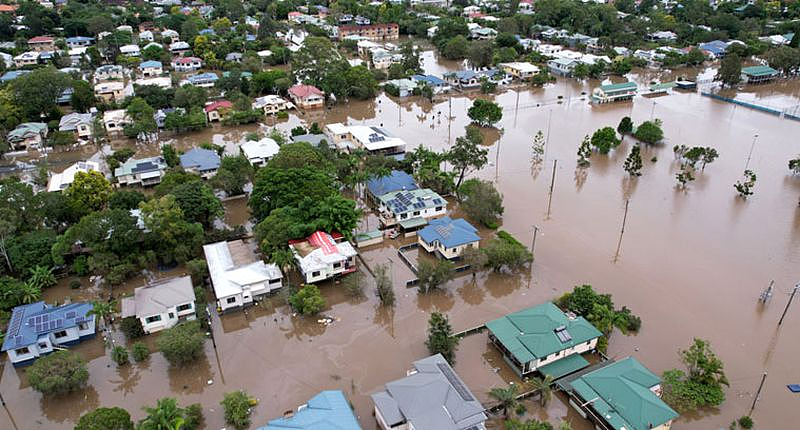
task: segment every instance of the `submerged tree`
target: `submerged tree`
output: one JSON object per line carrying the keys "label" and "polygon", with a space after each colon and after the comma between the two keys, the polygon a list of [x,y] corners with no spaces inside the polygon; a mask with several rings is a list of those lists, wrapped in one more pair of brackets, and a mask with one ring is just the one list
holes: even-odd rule
{"label": "submerged tree", "polygon": [[621,119],[621,120],[617,128],[617,132],[622,136],[631,133],[633,129],[633,123],[630,117],[626,116]]}
{"label": "submerged tree", "polygon": [[552,397],[552,393],[553,391],[552,387],[554,380],[552,375],[547,374],[542,378],[538,377],[534,377],[529,381],[529,385],[531,389],[537,391],[538,393],[541,406],[544,407],[548,404]]}
{"label": "submerged tree", "polygon": [[395,302],[395,294],[393,288],[393,283],[388,273],[388,268],[386,264],[377,265],[374,270],[376,286],[376,292],[383,306],[393,306]]}
{"label": "submerged tree", "polygon": [[591,155],[591,149],[590,136],[586,135],[580,145],[577,152],[578,159],[577,163],[579,167],[588,167],[590,164],[589,158]]}
{"label": "submerged tree", "polygon": [[60,350],[38,359],[28,368],[26,373],[32,388],[46,395],[56,395],[65,394],[83,388],[88,380],[89,376],[85,361],[76,352]]}
{"label": "submerged tree", "polygon": [[610,127],[606,127],[596,130],[590,140],[591,145],[597,149],[601,154],[608,154],[610,150],[616,148],[621,142],[617,137],[614,129]]}
{"label": "submerged tree", "polygon": [[788,165],[789,169],[791,170],[793,174],[800,174],[800,156],[797,157],[797,158],[789,160]]}
{"label": "submerged tree", "polygon": [[687,183],[696,179],[693,173],[693,169],[689,168],[685,168],[676,174],[676,179],[680,188],[686,188]]}
{"label": "submerged tree", "polygon": [[433,312],[429,320],[428,338],[426,342],[428,349],[431,354],[441,354],[450,364],[454,363],[454,357],[455,351],[459,342],[458,338],[453,337],[453,333],[448,318],[444,315],[438,312]]}
{"label": "submerged tree", "polygon": [[518,404],[517,398],[519,389],[517,385],[512,384],[505,388],[498,387],[493,388],[487,393],[489,397],[497,401],[499,406],[503,411],[503,414],[508,420],[509,416],[509,411],[514,409]]}
{"label": "submerged tree", "polygon": [[755,173],[751,170],[745,170],[743,174],[744,177],[743,180],[737,181],[734,185],[734,187],[742,198],[746,199],[749,196],[753,194],[753,189],[755,185],[757,177]]}
{"label": "submerged tree", "polygon": [[664,136],[660,120],[658,119],[652,121],[645,121],[637,127],[633,135],[639,141],[650,144],[655,144],[663,140]]}
{"label": "submerged tree", "polygon": [[545,150],[545,138],[543,132],[540,130],[538,130],[533,139],[532,146],[532,157],[534,162],[541,162],[543,158]]}
{"label": "submerged tree", "polygon": [[468,117],[477,124],[483,127],[490,127],[502,119],[502,108],[497,104],[491,101],[482,99],[476,99],[468,110]]}
{"label": "submerged tree", "polygon": [[623,166],[624,170],[632,176],[636,177],[641,176],[641,170],[643,166],[642,159],[640,151],[640,146],[636,143],[631,149],[630,153],[626,159]]}
{"label": "submerged tree", "polygon": [[466,175],[472,172],[479,170],[485,166],[487,162],[488,150],[480,147],[483,142],[482,136],[477,128],[468,126],[466,129],[466,135],[457,138],[452,148],[447,152],[446,159],[452,164],[454,169],[457,173],[456,190],[460,187]]}
{"label": "submerged tree", "polygon": [[444,259],[433,262],[427,259],[419,261],[418,268],[419,291],[425,293],[431,290],[441,287],[454,277],[453,270],[453,263]]}
{"label": "submerged tree", "polygon": [[668,404],[683,413],[693,411],[699,408],[719,406],[726,399],[722,386],[728,386],[729,382],[724,372],[724,364],[713,351],[709,342],[702,339],[695,338],[692,345],[688,349],[680,351],[681,360],[687,368],[688,374],[682,370],[676,369],[665,371],[662,378],[663,398]]}
{"label": "submerged tree", "polygon": [[503,197],[490,181],[473,178],[465,181],[458,191],[462,201],[462,208],[466,213],[470,219],[480,223],[489,228],[497,228],[499,219],[504,212],[503,201]]}
{"label": "submerged tree", "polygon": [[75,426],[74,430],[133,430],[134,426],[129,414],[125,409],[118,407],[107,408],[103,407],[94,410],[83,415]]}

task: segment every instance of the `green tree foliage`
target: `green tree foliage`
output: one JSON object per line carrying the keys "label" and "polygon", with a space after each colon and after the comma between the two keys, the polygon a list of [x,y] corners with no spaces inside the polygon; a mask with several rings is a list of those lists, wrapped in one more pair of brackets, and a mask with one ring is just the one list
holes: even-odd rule
{"label": "green tree foliage", "polygon": [[770,49],[766,54],[765,57],[770,67],[775,69],[788,76],[800,68],[800,49],[794,48],[787,46],[781,46]]}
{"label": "green tree foliage", "polygon": [[9,242],[7,246],[8,255],[13,263],[15,271],[20,274],[27,274],[38,266],[49,268],[54,266],[50,250],[57,237],[56,231],[49,229],[36,230],[13,237]]}
{"label": "green tree foliage", "polygon": [[199,404],[193,404],[186,408],[180,408],[174,398],[164,398],[158,399],[155,407],[147,407],[143,408],[148,415],[136,425],[137,430],[195,430],[199,429],[203,421],[202,408]]}
{"label": "green tree foliage", "polygon": [[486,257],[486,266],[491,268],[495,271],[500,271],[505,267],[511,270],[516,269],[533,260],[533,255],[527,248],[508,233],[504,231],[499,231],[496,238],[494,238],[485,246],[481,250]]}
{"label": "green tree foliage", "polygon": [[537,392],[539,397],[540,403],[542,407],[546,407],[552,397],[554,380],[553,376],[548,374],[543,377],[533,377],[529,382],[529,387]]}
{"label": "green tree foliage", "polygon": [[355,272],[344,278],[342,282],[344,289],[348,296],[355,298],[360,298],[364,297],[364,285],[365,277],[363,273],[359,272]]}
{"label": "green tree foliage", "polygon": [[734,187],[741,197],[745,199],[750,196],[754,193],[753,189],[755,185],[757,178],[756,174],[751,170],[745,170],[743,174],[743,179],[738,181],[734,185]]}
{"label": "green tree foliage", "polygon": [[613,128],[609,127],[605,127],[595,131],[591,138],[590,144],[602,154],[608,154],[610,150],[617,147],[621,142],[617,137]]}
{"label": "green tree foliage", "polygon": [[424,293],[439,288],[454,278],[454,266],[452,262],[443,259],[434,261],[427,259],[423,259],[418,264],[418,268],[419,292]]}
{"label": "green tree foliage", "polygon": [[476,99],[468,110],[468,117],[475,123],[483,127],[490,127],[502,119],[502,108],[497,104],[491,101],[482,99]]}
{"label": "green tree foliage", "polygon": [[330,174],[313,167],[303,168],[273,168],[269,165],[257,172],[249,203],[254,217],[259,220],[263,220],[275,209],[285,207],[298,207],[300,203],[307,198],[316,201],[320,201],[337,193]]}
{"label": "green tree foliage", "polygon": [[96,100],[94,93],[94,90],[88,82],[80,80],[74,80],[72,83],[73,92],[71,96],[70,103],[74,111],[79,112],[88,112],[91,107],[95,106]]}
{"label": "green tree foliage", "polygon": [[[505,430],[553,430],[553,426],[549,422],[533,419],[522,421],[512,419],[504,422]],[[571,427],[566,422],[562,421],[562,426],[560,426],[558,430],[571,430]],[[565,427],[563,426],[564,424],[568,425]]]}
{"label": "green tree foliage", "polygon": [[183,108],[190,112],[192,108],[202,108],[209,97],[206,88],[198,87],[191,85],[186,85],[180,87],[175,90],[175,95],[173,101],[173,106]]}
{"label": "green tree foliage", "polygon": [[725,56],[722,60],[717,74],[714,79],[723,83],[723,85],[733,86],[740,82],[741,78],[742,61],[738,54],[732,53]]}
{"label": "green tree foliage", "polygon": [[452,60],[457,60],[464,59],[469,53],[469,42],[466,37],[460,35],[453,37],[445,42],[441,50],[441,54],[447,59]]}
{"label": "green tree foliage", "polygon": [[113,407],[109,408],[101,407],[82,415],[76,424],[74,430],[134,430],[134,426],[129,413],[125,409],[118,407]]}
{"label": "green tree foliage", "polygon": [[112,348],[111,353],[112,360],[119,366],[123,366],[124,365],[129,364],[130,360],[129,354],[127,349],[124,346],[118,345]]}
{"label": "green tree foliage", "polygon": [[326,307],[326,303],[320,292],[319,288],[311,284],[307,284],[301,288],[295,293],[288,298],[289,303],[293,309],[303,315],[312,315],[316,314]]}
{"label": "green tree foliage", "polygon": [[86,362],[75,352],[65,351],[56,351],[48,355],[39,358],[26,371],[31,387],[45,395],[59,395],[82,389],[88,380],[89,373],[86,367]]}
{"label": "green tree foliage", "polygon": [[192,181],[177,186],[172,192],[175,201],[182,211],[185,220],[192,223],[199,223],[208,228],[212,226],[214,220],[224,215],[224,208],[219,198],[215,196],[212,189],[206,184],[200,181]]}
{"label": "green tree foliage", "polygon": [[577,154],[578,158],[577,163],[579,167],[589,167],[590,163],[589,159],[592,153],[590,137],[587,134],[582,141],[578,149]]}
{"label": "green tree foliage", "polygon": [[503,202],[503,197],[490,181],[473,178],[466,181],[463,184],[458,190],[461,201],[461,207],[465,212],[469,218],[489,228],[494,229],[498,227],[498,222],[504,211]]}
{"label": "green tree foliage", "polygon": [[132,190],[117,190],[112,193],[108,201],[108,207],[111,209],[119,209],[126,210],[137,209],[140,202],[147,200],[144,194],[138,191]]}
{"label": "green tree foliage", "polygon": [[519,395],[519,389],[517,385],[512,384],[504,388],[502,387],[493,388],[487,393],[489,397],[497,402],[499,407],[503,410],[503,415],[508,419],[509,415],[509,411],[515,409],[518,404],[517,396]]}
{"label": "green tree foliage", "polygon": [[483,41],[479,40],[471,43],[469,47],[467,57],[472,67],[476,68],[487,67],[492,65],[494,54],[494,44],[490,41]]}
{"label": "green tree foliage", "polygon": [[[638,331],[641,326],[641,319],[634,315],[626,306],[619,310],[615,310],[615,306],[609,294],[597,294],[590,285],[582,285],[574,287],[573,291],[565,294],[556,300],[555,304],[564,311],[568,311],[584,317],[594,324],[597,322],[599,326],[595,326],[602,331],[604,327],[610,333],[613,326],[617,327],[624,333],[634,332]],[[609,317],[612,323],[610,326],[599,319],[607,317],[607,311],[611,311],[618,316]]]}
{"label": "green tree foliage", "polygon": [[261,95],[270,93],[277,94],[285,92],[288,88],[288,75],[284,70],[267,70],[266,71],[255,73],[251,80],[251,91],[255,94]]}
{"label": "green tree foliage", "polygon": [[211,182],[214,186],[221,189],[228,195],[238,195],[243,194],[245,185],[253,180],[254,171],[253,167],[242,154],[237,156],[226,156],[222,158],[219,169]]}
{"label": "green tree foliage", "polygon": [[177,167],[180,163],[180,158],[177,152],[173,146],[169,144],[161,145],[161,150],[162,156],[169,167]]}
{"label": "green tree foliage", "polygon": [[645,121],[637,127],[633,135],[639,141],[650,144],[655,144],[663,140],[664,136],[660,120],[656,120],[652,121]]}
{"label": "green tree foliage", "polygon": [[389,267],[385,264],[379,264],[374,269],[374,273],[376,285],[376,292],[383,306],[393,306],[395,302],[395,293],[393,287],[393,282],[390,276]]}
{"label": "green tree foliage", "polygon": [[219,403],[223,406],[225,422],[238,430],[242,430],[248,428],[250,424],[250,397],[245,391],[238,391],[225,393],[223,400]]}
{"label": "green tree foliage", "polygon": [[446,155],[446,160],[450,162],[457,173],[456,190],[460,187],[466,175],[479,170],[485,166],[488,160],[488,150],[481,147],[483,140],[479,130],[476,127],[466,127],[466,135],[456,138],[455,143]]}
{"label": "green tree foliage", "polygon": [[150,352],[149,348],[142,342],[135,342],[132,346],[131,350],[131,354],[135,362],[142,362],[149,358]]}
{"label": "green tree foliage", "polygon": [[158,130],[154,117],[155,110],[141,97],[134,97],[127,106],[126,113],[130,118],[132,123],[125,126],[123,130],[125,135],[130,138],[135,138],[144,133],[152,133]]}
{"label": "green tree foliage", "polygon": [[122,318],[120,325],[120,328],[128,340],[136,339],[141,337],[145,335],[145,333],[140,320],[134,316]]}
{"label": "green tree foliage", "polygon": [[665,371],[662,377],[663,399],[671,406],[682,413],[690,412],[702,408],[718,406],[724,402],[725,396],[722,386],[728,386],[729,384],[724,372],[724,366],[722,362],[713,351],[709,342],[702,339],[695,338],[692,345],[688,349],[680,351],[681,360],[687,368],[687,372],[677,369]]}
{"label": "green tree foliage", "polygon": [[174,366],[180,366],[193,361],[200,357],[203,353],[203,347],[205,340],[205,335],[202,331],[198,321],[189,321],[180,323],[172,328],[163,331],[156,342],[156,346],[164,355],[167,360]]}
{"label": "green tree foliage", "polygon": [[630,134],[633,130],[633,123],[630,117],[626,116],[621,119],[619,124],[617,128],[617,132],[621,135]]}
{"label": "green tree foliage", "polygon": [[315,86],[329,94],[333,93],[339,96],[345,96],[349,86],[346,80],[346,74],[350,67],[346,60],[338,51],[328,38],[318,37],[307,37],[304,42],[303,47],[292,56],[292,73],[295,79],[304,83]]}
{"label": "green tree foliage", "polygon": [[106,207],[112,192],[112,188],[110,184],[103,174],[97,171],[89,171],[87,172],[77,172],[72,183],[64,192],[73,211],[77,214],[83,215],[93,212],[99,211]]}
{"label": "green tree foliage", "polygon": [[52,66],[36,69],[29,73],[19,77],[11,82],[11,87],[13,92],[16,105],[20,107],[25,117],[32,119],[39,118],[41,114],[48,115],[57,110],[57,99],[72,83],[72,78],[67,74],[59,71]]}
{"label": "green tree foliage", "polygon": [[53,273],[52,268],[37,265],[29,270],[29,276],[26,282],[28,285],[36,289],[40,290],[54,286],[57,282],[55,275]]}
{"label": "green tree foliage", "polygon": [[631,151],[624,163],[623,166],[624,169],[630,176],[635,177],[641,176],[641,170],[643,166],[641,155],[640,146],[636,144],[632,146]]}
{"label": "green tree foliage", "polygon": [[447,316],[437,312],[433,312],[429,320],[428,338],[426,342],[426,346],[431,354],[441,354],[450,364],[454,364],[455,351],[460,340],[452,336],[453,332]]}
{"label": "green tree foliage", "polygon": [[451,194],[455,189],[455,172],[445,172],[441,170],[441,163],[447,160],[447,153],[438,153],[429,149],[422,144],[411,153],[407,153],[404,162],[406,170],[410,171],[419,185],[422,187],[429,188],[440,194]]}
{"label": "green tree foliage", "polygon": [[140,203],[141,217],[145,227],[150,232],[145,236],[150,248],[154,250],[158,258],[165,263],[184,262],[199,254],[203,239],[203,229],[202,224],[189,222],[185,218],[183,210],[178,204],[174,196],[169,195],[156,199]]}

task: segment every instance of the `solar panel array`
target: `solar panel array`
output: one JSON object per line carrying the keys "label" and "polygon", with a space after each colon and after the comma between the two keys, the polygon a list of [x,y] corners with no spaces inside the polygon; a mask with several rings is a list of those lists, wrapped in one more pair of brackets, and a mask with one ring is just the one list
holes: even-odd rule
{"label": "solar panel array", "polygon": [[450,383],[462,398],[463,400],[468,401],[474,401],[475,399],[461,381],[455,374],[451,367],[446,363],[435,363],[441,372]]}
{"label": "solar panel array", "polygon": [[385,141],[385,137],[382,135],[377,133],[373,133],[368,136],[368,138],[370,143]]}
{"label": "solar panel array", "polygon": [[558,326],[554,331],[556,335],[561,342],[562,343],[566,343],[571,341],[572,340],[572,336],[571,335],[567,330],[565,326]]}
{"label": "solar panel array", "polygon": [[36,325],[36,333],[42,333],[62,328],[64,325],[64,320],[59,318],[59,319],[49,321],[41,323]]}

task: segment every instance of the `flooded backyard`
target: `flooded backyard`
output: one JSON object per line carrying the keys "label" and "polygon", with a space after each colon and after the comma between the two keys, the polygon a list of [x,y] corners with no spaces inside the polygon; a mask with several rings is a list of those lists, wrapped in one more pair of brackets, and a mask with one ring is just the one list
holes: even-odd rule
{"label": "flooded backyard", "polygon": [[[447,312],[455,331],[471,328],[510,312],[550,300],[580,284],[590,284],[643,318],[642,330],[636,335],[612,334],[607,354],[613,359],[633,355],[656,373],[681,365],[677,353],[696,337],[708,339],[723,362],[730,382],[725,403],[719,409],[678,419],[673,429],[720,429],[748,412],[763,372],[769,373],[752,417],[759,428],[775,429],[800,420],[797,395],[789,392],[785,385],[800,382],[800,304],[796,301],[779,330],[777,323],[796,282],[800,260],[800,178],[790,176],[786,162],[800,154],[799,123],[685,92],[654,98],[637,97],[632,103],[592,106],[586,96],[598,82],[560,81],[544,88],[508,90],[489,97],[504,107],[498,132],[486,132],[490,163],[475,176],[494,181],[504,196],[505,211],[501,227],[528,245],[538,227],[534,262],[530,268],[516,273],[482,273],[455,278],[444,290],[422,295],[403,285],[413,275],[396,254],[400,239],[361,250],[367,265],[389,264],[397,298],[394,309],[381,308],[369,275],[364,298],[351,298],[334,283],[320,285],[332,324],[293,315],[279,294],[250,309],[213,318],[216,345],[206,341],[204,358],[189,367],[174,369],[156,352],[147,362],[118,368],[104,348],[102,336],[73,348],[89,361],[90,376],[88,389],[65,398],[45,399],[27,385],[24,369],[15,369],[4,359],[0,386],[9,414],[0,410],[0,429],[70,429],[83,413],[100,406],[123,406],[138,420],[159,397],[176,396],[181,404],[202,403],[208,429],[224,427],[220,401],[224,393],[243,388],[259,400],[252,417],[254,428],[298,406],[323,389],[342,389],[353,404],[363,428],[376,429],[370,396],[387,382],[404,376],[413,361],[426,356],[426,325],[431,311]],[[421,144],[441,151],[463,133],[468,121],[466,111],[477,94],[457,94],[429,102],[413,98],[400,101],[383,95],[368,101],[297,115],[276,123],[281,130],[312,122],[381,125],[407,142],[409,151]],[[608,156],[592,154],[590,168],[578,169],[575,152],[584,136],[603,126],[615,127],[626,114],[636,123],[656,117],[663,121],[666,143],[642,148],[643,176],[631,181],[621,166],[633,143],[630,137]],[[455,369],[481,401],[487,402],[487,390],[517,380],[483,333],[463,339],[456,355]],[[672,145],[713,146],[721,153],[685,190],[677,189]],[[209,140],[234,154],[247,133],[273,125],[269,118],[266,125],[234,129],[219,127],[164,140],[184,149]],[[545,410],[527,401],[528,412],[541,419],[567,418],[577,430],[592,428],[560,398],[555,398]],[[105,289],[82,279],[82,288],[71,290],[68,279],[43,294],[47,302],[90,299]],[[732,185],[740,179],[752,147],[750,167],[758,176],[754,195],[745,201],[738,197]],[[226,225],[247,223],[245,200],[226,201]],[[531,141],[538,129],[548,135],[544,162],[532,165]],[[427,52],[423,57],[428,73],[438,73],[456,64],[440,63]],[[774,279],[777,290],[768,306],[758,305],[758,295]],[[143,284],[140,278],[113,290],[119,295]],[[635,75],[641,84],[659,78],[653,70]],[[621,243],[620,230],[627,200],[630,206]],[[796,98],[797,81],[780,90]],[[140,146],[140,153],[156,154],[156,145]],[[179,268],[153,276],[175,276],[183,271]],[[125,342],[120,333],[113,334],[116,342]],[[549,193],[555,163],[553,194]],[[153,347],[155,335],[145,339]],[[774,91],[764,87],[750,92]]]}

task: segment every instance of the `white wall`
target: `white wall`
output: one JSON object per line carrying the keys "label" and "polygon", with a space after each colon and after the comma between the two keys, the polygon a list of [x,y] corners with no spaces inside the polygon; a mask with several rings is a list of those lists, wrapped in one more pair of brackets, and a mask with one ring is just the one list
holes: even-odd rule
{"label": "white wall", "polygon": [[584,353],[595,349],[597,344],[597,338],[590,341],[582,343],[573,347],[571,347],[550,355],[547,358],[529,362],[528,365],[531,372],[542,366],[552,363],[575,353]]}

